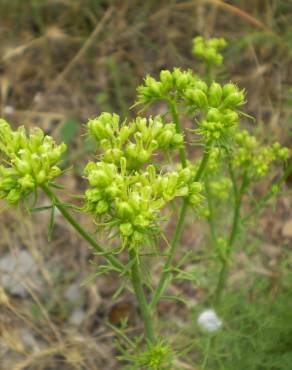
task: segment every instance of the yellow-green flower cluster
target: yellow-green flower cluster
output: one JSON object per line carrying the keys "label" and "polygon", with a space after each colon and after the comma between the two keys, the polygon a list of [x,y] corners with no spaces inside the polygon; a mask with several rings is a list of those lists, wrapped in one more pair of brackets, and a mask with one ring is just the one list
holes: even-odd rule
{"label": "yellow-green flower cluster", "polygon": [[141,243],[146,236],[157,230],[159,218],[159,213],[164,206],[174,198],[188,196],[191,203],[196,204],[200,202],[202,197],[201,195],[202,187],[200,183],[195,183],[191,181],[191,171],[187,168],[162,174],[157,174],[155,167],[150,164],[145,170],[135,171],[128,171],[127,161],[125,157],[122,157],[119,165],[102,161],[98,162],[89,162],[85,169],[85,176],[88,180],[90,187],[86,192],[86,202],[85,211],[92,213],[97,218],[102,219],[104,223],[111,227],[115,227],[118,229],[124,244],[132,245]]}
{"label": "yellow-green flower cluster", "polygon": [[52,137],[45,135],[41,129],[36,128],[28,135],[24,127],[19,127],[17,131],[13,131],[8,123],[4,120],[0,120],[0,153],[2,158],[0,166],[0,199],[4,199],[9,203],[15,203],[33,191],[38,187],[52,180],[61,174],[61,170],[57,165],[61,158],[62,153],[66,150],[66,144],[56,145]]}
{"label": "yellow-green flower cluster", "polygon": [[154,344],[148,343],[147,348],[143,351],[139,351],[132,355],[127,354],[127,360],[130,359],[132,364],[125,369],[130,370],[136,369],[143,370],[168,370],[173,369],[172,363],[174,359],[174,355],[170,347],[166,344],[160,341],[160,342]]}
{"label": "yellow-green flower cluster", "polygon": [[154,165],[148,165],[156,149],[167,150],[181,147],[183,140],[182,135],[177,133],[174,124],[170,123],[164,124],[159,116],[147,119],[139,117],[135,121],[120,123],[119,117],[114,114],[104,113],[95,119],[89,121],[87,126],[90,134],[94,137],[100,151],[99,162],[89,162],[85,169],[85,175],[91,187],[86,191],[86,203],[85,210],[91,213],[97,218],[102,219],[103,224],[117,228],[125,244],[138,244],[148,234],[157,230],[160,212],[167,203],[178,197],[188,197],[190,203],[195,205],[201,202],[202,185],[192,181],[192,175],[190,169],[186,168],[175,171],[163,173],[158,173]]}
{"label": "yellow-green flower cluster", "polygon": [[218,171],[218,170],[222,164],[222,158],[223,154],[221,150],[219,148],[215,147],[210,149],[209,158],[208,160],[206,172],[214,172]]}
{"label": "yellow-green flower cluster", "polygon": [[246,129],[237,133],[235,137],[235,140],[237,144],[237,147],[233,155],[232,163],[233,167],[239,169],[243,172],[247,173],[250,179],[257,179],[265,176],[268,172],[273,162],[278,160],[283,162],[289,158],[289,149],[281,146],[278,142],[268,146],[261,146],[255,137],[250,135]]}
{"label": "yellow-green flower cluster", "polygon": [[159,149],[166,151],[178,148],[183,145],[183,136],[177,133],[174,123],[164,124],[160,116],[148,119],[140,117],[133,121],[128,123],[127,122],[121,123],[118,114],[103,113],[98,117],[91,120],[87,124],[89,132],[93,137],[102,151],[101,159],[108,163],[112,163],[119,165],[121,158],[125,157],[127,161],[127,165],[129,169],[138,169],[150,160],[154,151]]}
{"label": "yellow-green flower cluster", "polygon": [[203,81],[190,70],[183,71],[179,68],[174,68],[173,71],[165,70],[161,70],[158,81],[148,74],[144,80],[144,84],[138,87],[137,90],[138,96],[137,103],[146,105],[160,100],[178,99],[182,97],[186,89],[196,87],[201,90],[202,88],[204,91],[207,87],[206,83]]}
{"label": "yellow-green flower cluster", "polygon": [[147,76],[142,86],[138,87],[138,104],[149,104],[159,100],[168,102],[175,101],[187,109],[188,112],[193,113],[199,117],[197,132],[203,136],[204,140],[209,142],[214,141],[221,143],[224,142],[234,135],[235,130],[238,124],[238,115],[237,111],[238,107],[245,103],[245,92],[232,83],[226,83],[223,87],[218,83],[214,82],[209,86],[190,71],[182,71],[177,68],[172,71],[161,71],[160,76],[160,80],[155,80],[152,76]]}
{"label": "yellow-green flower cluster", "polygon": [[239,116],[236,109],[245,102],[245,95],[244,91],[239,89],[235,84],[228,83],[221,87],[219,83],[213,82],[210,86],[206,95],[206,99],[208,103],[204,118],[198,121],[198,127],[197,132],[208,142],[224,142],[233,137],[238,124]]}
{"label": "yellow-green flower cluster", "polygon": [[193,39],[193,44],[192,53],[196,56],[198,57],[206,63],[210,65],[221,65],[223,61],[223,56],[218,52],[223,49],[227,46],[227,42],[222,38],[212,38],[208,40],[205,40],[202,36],[198,36]]}
{"label": "yellow-green flower cluster", "polygon": [[230,179],[230,178],[223,176],[215,180],[211,181],[210,184],[211,194],[212,192],[213,197],[217,198],[221,200],[226,200],[229,198],[231,189],[232,187],[232,183]]}

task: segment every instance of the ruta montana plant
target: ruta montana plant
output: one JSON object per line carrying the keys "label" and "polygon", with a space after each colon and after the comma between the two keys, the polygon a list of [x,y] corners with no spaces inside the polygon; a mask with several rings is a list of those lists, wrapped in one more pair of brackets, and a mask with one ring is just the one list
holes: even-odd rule
{"label": "ruta montana plant", "polygon": [[[275,163],[281,176],[258,204],[262,205],[278,191],[289,171],[289,167],[282,173],[283,164],[289,158],[289,151],[278,143],[263,145],[247,131],[240,128],[241,111],[246,99],[245,91],[232,82],[221,84],[215,81],[215,66],[222,66],[223,58],[220,51],[226,47],[226,41],[222,39],[205,40],[201,37],[196,37],[193,42],[193,53],[205,64],[206,74],[201,78],[191,70],[174,69],[161,71],[158,78],[147,75],[142,85],[138,87],[136,105],[142,110],[135,119],[122,121],[117,114],[104,113],[88,121],[86,126],[88,134],[96,143],[96,154],[83,170],[88,185],[80,211],[91,215],[98,231],[103,230],[108,237],[108,245],[103,246],[79,224],[72,214],[72,205],[62,204],[53,190],[58,186],[54,180],[63,173],[58,166],[66,144],[56,145],[53,139],[37,128],[28,134],[22,126],[15,132],[5,120],[0,120],[0,145],[1,155],[0,178],[0,196],[9,205],[22,203],[31,208],[29,198],[40,190],[44,191],[51,201],[52,219],[55,207],[75,229],[108,263],[98,267],[97,275],[112,270],[119,274],[122,288],[126,288],[129,282],[138,303],[145,330],[138,338],[129,337],[124,331],[116,330],[121,335],[120,358],[127,363],[126,369],[182,369],[181,362],[188,362],[171,340],[162,340],[163,333],[159,332],[158,302],[171,297],[164,294],[174,278],[195,281],[194,275],[186,273],[181,267],[193,252],[182,255],[177,251],[187,215],[205,218],[210,225],[212,243],[219,266],[217,286],[211,289],[213,306],[220,314],[220,306],[232,258],[232,253],[240,230],[241,208],[244,196],[248,200],[255,182],[273,173]],[[215,210],[225,202],[230,202],[233,208],[233,219],[227,233],[218,227]],[[172,206],[179,207],[175,229],[171,235],[165,235],[164,221],[172,216]],[[143,115],[147,108],[158,102],[164,102],[165,112],[160,116],[148,117]],[[152,260],[158,260],[162,267],[156,284],[151,277]],[[191,145],[201,148],[202,157],[196,159],[189,155]],[[128,260],[118,258],[120,253],[127,254]],[[224,323],[218,317],[220,330],[224,330]],[[180,256],[181,260],[174,264],[174,256]],[[190,124],[187,130],[183,128],[182,122]],[[202,368],[208,363],[205,358]]]}

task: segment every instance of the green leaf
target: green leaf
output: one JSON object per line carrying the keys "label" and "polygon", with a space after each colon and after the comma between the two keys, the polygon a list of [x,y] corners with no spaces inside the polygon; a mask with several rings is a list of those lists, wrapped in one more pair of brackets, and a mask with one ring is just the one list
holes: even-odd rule
{"label": "green leaf", "polygon": [[71,143],[78,132],[79,130],[79,123],[76,119],[72,118],[70,118],[64,123],[60,131],[60,136],[62,141],[66,143],[67,145]]}
{"label": "green leaf", "polygon": [[52,204],[51,211],[50,219],[48,227],[48,241],[50,242],[52,240],[52,236],[55,222],[55,206],[56,205]]}

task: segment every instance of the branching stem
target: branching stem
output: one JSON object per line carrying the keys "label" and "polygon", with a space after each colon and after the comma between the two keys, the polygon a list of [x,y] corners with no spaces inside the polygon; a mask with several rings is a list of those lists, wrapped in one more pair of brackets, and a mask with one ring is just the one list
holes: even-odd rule
{"label": "branching stem", "polygon": [[125,270],[124,265],[116,258],[112,255],[107,253],[105,249],[97,243],[93,236],[90,235],[80,224],[68,211],[66,207],[62,204],[52,190],[50,190],[48,186],[44,185],[41,187],[48,197],[57,208],[63,216],[68,222],[87,242],[100,254],[116,269],[121,272]]}

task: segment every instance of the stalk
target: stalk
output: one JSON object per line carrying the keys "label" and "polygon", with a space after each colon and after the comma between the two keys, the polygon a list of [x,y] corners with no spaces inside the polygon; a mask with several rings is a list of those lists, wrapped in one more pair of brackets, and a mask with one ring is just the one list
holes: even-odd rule
{"label": "stalk", "polygon": [[[229,268],[230,257],[233,247],[235,241],[238,233],[242,200],[246,187],[247,187],[248,181],[246,174],[245,174],[240,188],[238,192],[238,190],[235,182],[233,182],[234,198],[235,198],[233,219],[231,232],[229,238],[226,255],[224,259],[222,259],[222,264],[215,293],[215,305],[219,307],[221,303],[222,296],[225,286],[228,274]],[[234,177],[231,179],[234,180]]]}
{"label": "stalk", "polygon": [[212,243],[215,248],[217,244],[216,228],[215,225],[214,214],[214,210],[213,203],[211,198],[212,196],[210,188],[209,180],[208,176],[206,176],[205,181],[205,187],[207,198],[208,209],[209,213],[208,220],[210,228],[211,236]]}
{"label": "stalk", "polygon": [[155,343],[155,337],[153,327],[152,319],[152,315],[145,297],[141,275],[138,261],[138,257],[135,249],[129,249],[129,253],[132,264],[131,271],[131,279],[136,298],[138,302],[140,310],[144,324],[146,338],[150,343]]}
{"label": "stalk", "polygon": [[[182,130],[179,118],[177,106],[176,102],[173,100],[169,100],[168,105],[170,111],[172,115],[172,118],[175,124],[177,133],[181,134],[182,132]],[[183,168],[185,168],[187,165],[186,153],[185,146],[184,146],[179,149],[180,160]]]}
{"label": "stalk", "polygon": [[48,197],[57,208],[63,216],[68,222],[100,255],[101,253],[106,260],[120,272],[124,270],[124,266],[118,259],[111,255],[106,253],[108,252],[102,247],[98,244],[94,237],[89,234],[80,224],[77,220],[73,218],[66,208],[62,204],[55,194],[51,191],[47,185],[43,185],[42,188]]}

